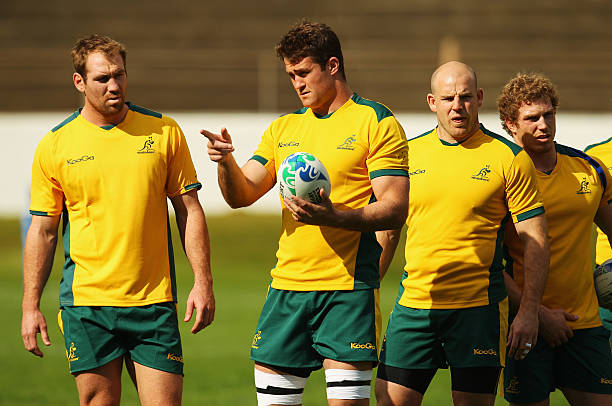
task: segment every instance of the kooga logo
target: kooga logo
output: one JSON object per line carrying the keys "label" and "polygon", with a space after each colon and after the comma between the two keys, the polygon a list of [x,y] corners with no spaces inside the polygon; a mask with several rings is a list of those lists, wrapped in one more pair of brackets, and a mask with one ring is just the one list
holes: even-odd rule
{"label": "kooga logo", "polygon": [[70,165],[78,163],[85,162],[90,160],[94,160],[94,156],[83,155],[82,157],[75,159],[69,159],[66,161],[68,165]]}

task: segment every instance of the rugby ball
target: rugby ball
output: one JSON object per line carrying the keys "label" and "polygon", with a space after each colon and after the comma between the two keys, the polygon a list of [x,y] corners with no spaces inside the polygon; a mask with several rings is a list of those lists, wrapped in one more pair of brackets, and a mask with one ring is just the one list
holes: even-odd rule
{"label": "rugby ball", "polygon": [[608,309],[612,309],[612,259],[609,259],[595,269],[594,274],[595,289],[596,289],[598,301],[600,306]]}
{"label": "rugby ball", "polygon": [[319,193],[321,189],[325,190],[329,197],[331,190],[330,176],[322,162],[310,153],[302,152],[296,152],[286,157],[279,167],[277,175],[280,194],[283,198],[292,196],[296,196],[317,204],[321,202],[321,198]]}

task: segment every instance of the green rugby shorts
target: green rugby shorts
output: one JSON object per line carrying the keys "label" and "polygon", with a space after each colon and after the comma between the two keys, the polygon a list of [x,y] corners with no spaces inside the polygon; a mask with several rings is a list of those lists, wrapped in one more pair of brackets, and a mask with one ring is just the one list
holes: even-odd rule
{"label": "green rugby shorts", "polygon": [[380,362],[393,367],[407,369],[431,369],[451,367],[463,368],[480,367],[495,367],[504,366],[508,325],[508,298],[500,303],[470,308],[454,309],[419,309],[406,307],[396,303],[390,317],[380,356]]}
{"label": "green rugby shorts", "polygon": [[92,306],[70,306],[62,307],[58,315],[58,321],[64,337],[70,372],[74,374],[100,367],[119,357],[129,354],[133,361],[151,368],[182,375],[183,371],[183,360],[181,342],[178,326],[176,304],[171,302],[134,307]]}
{"label": "green rugby shorts", "polygon": [[371,361],[374,365],[377,361],[377,325],[380,326],[380,315],[378,301],[378,289],[343,291],[289,291],[270,288],[257,325],[251,348],[251,360],[272,366],[304,369],[312,371],[321,368],[323,359],[330,359],[345,362]]}
{"label": "green rugby shorts", "polygon": [[603,327],[590,328],[574,330],[574,336],[565,344],[556,348],[551,348],[540,336],[535,346],[523,360],[508,359],[504,374],[503,396],[509,402],[525,403],[539,402],[549,398],[551,392],[558,388],[566,387],[580,391],[603,394],[612,394],[612,358],[609,341],[609,332]]}

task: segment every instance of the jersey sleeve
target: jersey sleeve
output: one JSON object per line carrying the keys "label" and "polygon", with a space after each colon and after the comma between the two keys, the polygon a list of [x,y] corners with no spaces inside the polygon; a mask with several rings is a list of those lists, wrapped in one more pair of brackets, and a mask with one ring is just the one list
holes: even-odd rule
{"label": "jersey sleeve", "polygon": [[536,216],[544,213],[543,198],[538,184],[536,171],[531,159],[524,150],[521,150],[514,158],[509,168],[506,183],[506,194],[507,204],[512,216],[513,222],[516,223]]}
{"label": "jersey sleeve", "polygon": [[53,134],[49,132],[41,141],[37,147],[34,156],[30,189],[30,211],[31,215],[52,216],[60,215],[63,209],[64,198],[64,194],[56,173],[56,167],[52,164],[53,146],[52,140]]}
{"label": "jersey sleeve", "polygon": [[367,168],[371,179],[381,176],[408,176],[408,145],[405,134],[400,124],[394,116],[389,116],[380,121],[374,134],[371,135],[370,140],[369,152],[366,161]]}
{"label": "jersey sleeve", "polygon": [[185,137],[180,127],[171,119],[170,124],[168,144],[168,162],[166,186],[166,192],[168,197],[174,197],[192,190],[199,190],[202,186],[198,180],[192,159]]}
{"label": "jersey sleeve", "polygon": [[253,155],[250,159],[261,163],[276,182],[276,169],[274,155],[274,147],[275,143],[272,128],[274,123],[265,130],[260,143]]}

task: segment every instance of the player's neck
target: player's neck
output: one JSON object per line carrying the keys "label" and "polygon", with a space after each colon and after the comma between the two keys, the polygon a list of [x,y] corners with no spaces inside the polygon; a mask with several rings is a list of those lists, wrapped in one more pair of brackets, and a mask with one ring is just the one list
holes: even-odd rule
{"label": "player's neck", "polygon": [[99,127],[110,125],[116,125],[120,123],[125,117],[129,109],[128,105],[124,104],[123,108],[118,112],[114,114],[110,115],[106,115],[101,113],[97,110],[89,103],[86,103],[80,113],[83,118],[89,122]]}
{"label": "player's neck", "polygon": [[550,173],[555,167],[557,162],[557,157],[556,150],[553,144],[553,147],[546,151],[532,151],[526,150],[527,154],[529,155],[533,162],[535,167],[538,171],[546,173]]}
{"label": "player's neck", "polygon": [[465,141],[475,134],[479,130],[480,126],[478,122],[477,122],[472,130],[468,134],[464,135],[460,135],[454,136],[444,130],[443,126],[438,123],[437,130],[437,134],[440,139],[441,140],[449,144],[459,144]]}
{"label": "player's neck", "polygon": [[333,95],[328,102],[318,107],[312,109],[315,114],[319,116],[325,116],[330,114],[334,112],[340,108],[352,97],[353,93],[349,86],[347,82],[337,80],[336,83]]}

